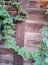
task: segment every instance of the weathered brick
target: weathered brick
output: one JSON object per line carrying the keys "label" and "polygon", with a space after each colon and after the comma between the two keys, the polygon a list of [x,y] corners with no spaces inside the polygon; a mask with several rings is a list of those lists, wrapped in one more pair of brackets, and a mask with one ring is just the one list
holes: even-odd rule
{"label": "weathered brick", "polygon": [[33,23],[35,24],[31,23],[26,23],[25,26],[25,31],[28,32],[39,32],[39,31],[43,26],[43,24],[39,24]]}
{"label": "weathered brick", "polygon": [[45,8],[48,3],[47,1],[35,0],[29,0],[29,7],[32,7],[30,6],[34,7],[34,5],[37,9],[37,7],[41,8]]}
{"label": "weathered brick", "polygon": [[0,54],[9,54],[13,55],[13,50],[11,49],[6,49],[8,48],[4,49],[6,48],[0,48]]}
{"label": "weathered brick", "polygon": [[26,33],[25,36],[25,43],[38,43],[42,40],[43,36],[41,33],[35,33],[29,32],[31,33]]}
{"label": "weathered brick", "polygon": [[13,55],[9,54],[0,54],[0,60],[11,60],[13,63]]}
{"label": "weathered brick", "polygon": [[29,15],[25,18],[29,20],[35,21],[38,22],[36,21],[41,22],[45,22],[43,21],[47,22],[48,20],[48,14],[47,16],[43,14],[44,15],[40,14],[27,14]]}
{"label": "weathered brick", "polygon": [[11,63],[0,63],[0,65],[14,65]]}
{"label": "weathered brick", "polygon": [[40,4],[36,1],[28,1],[29,6],[27,7],[31,8],[34,7],[32,8],[36,8],[40,7]]}
{"label": "weathered brick", "polygon": [[0,60],[0,63],[14,63],[10,60]]}
{"label": "weathered brick", "polygon": [[37,8],[26,8],[26,10],[28,13],[29,14],[39,14],[37,15],[41,14],[45,14],[45,10],[47,9]]}

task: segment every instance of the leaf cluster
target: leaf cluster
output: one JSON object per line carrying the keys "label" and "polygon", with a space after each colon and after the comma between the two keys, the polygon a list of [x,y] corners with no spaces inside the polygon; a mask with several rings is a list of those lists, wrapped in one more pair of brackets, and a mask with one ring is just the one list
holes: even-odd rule
{"label": "leaf cluster", "polygon": [[[40,44],[38,49],[38,51],[39,49],[41,54],[38,56],[34,58],[36,62],[35,61],[34,65],[48,65],[48,25],[44,26],[43,27],[40,31],[42,33],[43,33],[44,36],[41,43]],[[48,5],[47,5],[45,14],[48,15]]]}
{"label": "leaf cluster", "polygon": [[[3,39],[5,39],[5,45],[8,46],[6,47],[10,49],[10,48],[14,50],[16,51],[14,52],[19,52],[17,53],[23,57],[25,57],[29,54],[24,47],[22,48],[20,48],[17,44],[17,43],[12,36],[14,33],[14,29],[13,31],[14,22],[13,24],[14,17],[11,16],[8,12],[3,5],[0,4],[0,34],[1,32],[0,37],[0,41]],[[23,20],[23,16],[22,18],[19,14],[19,16],[17,16],[16,15],[15,20],[20,20],[18,21]],[[21,9],[22,9],[20,4],[18,3],[16,3],[15,6],[17,6],[18,10],[20,8]],[[14,3],[13,2],[13,4],[14,4]],[[19,6],[20,6],[21,7],[19,7]],[[20,11],[21,11],[21,10],[20,9]],[[3,36],[3,34],[4,34],[4,35]]]}
{"label": "leaf cluster", "polygon": [[42,40],[42,44],[41,42],[39,48],[41,55],[38,56],[34,58],[36,62],[35,61],[34,65],[48,65],[48,26],[43,26],[43,28],[39,31],[41,32],[45,35],[44,36]]}
{"label": "leaf cluster", "polygon": [[[45,35],[43,39],[42,38],[42,43],[40,44],[39,49],[35,52],[27,52],[25,48],[24,47],[20,48],[17,44],[17,43],[12,36],[14,34],[13,27],[13,20],[14,16],[13,18],[11,15],[10,16],[8,12],[4,7],[4,6],[0,4],[0,34],[1,32],[0,37],[0,41],[3,39],[7,40],[5,41],[5,45],[8,46],[6,47],[10,49],[10,48],[14,50],[16,51],[14,52],[18,52],[18,55],[21,55],[23,57],[28,57],[35,60],[36,62],[35,61],[34,65],[48,65],[48,26],[44,26],[40,31],[41,32]],[[20,5],[20,3],[14,3],[11,5],[17,7],[20,12],[20,15],[21,13],[24,14],[25,13],[22,9]],[[23,20],[21,16],[19,15],[20,16],[16,16],[15,19],[16,20]],[[4,35],[2,35],[3,32]]]}

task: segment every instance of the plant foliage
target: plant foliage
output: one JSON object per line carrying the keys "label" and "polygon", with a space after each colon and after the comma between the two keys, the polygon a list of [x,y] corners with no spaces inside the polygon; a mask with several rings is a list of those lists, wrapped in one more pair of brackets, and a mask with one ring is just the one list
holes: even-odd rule
{"label": "plant foliage", "polygon": [[[4,8],[4,6],[0,4],[0,34],[1,32],[0,37],[0,41],[3,39],[5,39],[5,45],[8,46],[6,47],[10,49],[10,48],[14,50],[16,51],[14,52],[18,52],[18,55],[21,55],[23,57],[28,57],[35,60],[35,61],[34,65],[48,65],[48,26],[44,26],[40,31],[41,32],[44,34],[44,38],[43,38],[41,43],[40,44],[39,49],[35,52],[27,52],[25,48],[23,46],[22,48],[18,47],[17,43],[12,36],[14,34],[13,27],[13,22],[14,18],[16,20],[23,20],[21,16],[20,18],[20,15],[15,17],[11,17],[13,16],[9,15],[8,11]],[[14,3],[11,5],[17,7],[20,12],[21,13],[25,14],[25,13],[22,9],[20,3]],[[48,14],[48,10],[46,10],[47,13],[45,14]]]}
{"label": "plant foliage", "polygon": [[[0,37],[0,41],[3,39],[5,39],[5,44],[7,47],[7,48],[15,50],[15,52],[19,52],[17,53],[23,57],[28,55],[26,54],[28,54],[24,48],[20,48],[17,44],[17,43],[12,36],[14,33],[13,28],[14,24],[13,21],[14,19],[18,21],[19,19],[19,21],[24,19],[23,18],[21,15],[15,16],[17,17],[12,17],[1,3],[0,6],[0,34],[1,32]],[[22,8],[20,4],[18,3],[13,3],[13,5],[18,8],[18,10],[24,14],[22,11]],[[2,3],[2,0],[1,1]],[[16,5],[14,5],[14,4],[15,4]]]}

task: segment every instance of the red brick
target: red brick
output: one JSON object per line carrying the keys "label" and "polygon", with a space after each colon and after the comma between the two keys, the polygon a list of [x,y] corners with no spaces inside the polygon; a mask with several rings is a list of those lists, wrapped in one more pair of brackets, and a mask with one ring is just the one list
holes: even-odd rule
{"label": "red brick", "polygon": [[13,63],[13,61],[9,60],[0,60],[1,63]]}
{"label": "red brick", "polygon": [[39,24],[33,23],[35,24],[31,23],[26,23],[25,28],[26,31],[31,32],[39,32],[39,31],[43,26],[43,24]]}
{"label": "red brick", "polygon": [[40,14],[28,14],[28,17],[27,15],[26,19],[34,21],[40,21],[38,22],[42,21],[42,22],[46,21],[47,23],[48,18],[48,14],[47,16],[43,14],[44,15]]}
{"label": "red brick", "polygon": [[36,8],[39,7],[39,8],[42,7],[40,8],[45,8],[48,3],[47,1],[45,2],[46,1],[36,0],[32,0],[30,1],[29,2],[29,6],[35,6]]}
{"label": "red brick", "polygon": [[0,54],[9,54],[13,55],[13,50],[11,49],[7,49],[3,48],[2,50],[0,47]]}
{"label": "red brick", "polygon": [[33,7],[34,8],[38,8],[39,6],[38,2],[36,1],[30,1],[28,2],[29,6],[27,7],[32,8]]}

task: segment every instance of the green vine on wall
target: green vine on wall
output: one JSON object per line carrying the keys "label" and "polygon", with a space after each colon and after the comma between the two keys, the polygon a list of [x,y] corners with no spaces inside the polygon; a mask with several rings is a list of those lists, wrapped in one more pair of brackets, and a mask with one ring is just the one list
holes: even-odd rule
{"label": "green vine on wall", "polygon": [[[44,26],[41,30],[42,34],[43,32],[45,36],[42,41],[42,42],[39,47],[39,49],[35,52],[27,52],[25,48],[23,46],[22,48],[18,47],[17,43],[12,36],[14,34],[13,27],[14,23],[13,22],[14,18],[16,20],[23,20],[24,16],[22,16],[20,14],[23,14],[25,15],[27,13],[23,11],[25,10],[22,10],[22,6],[21,8],[20,3],[17,2],[17,3],[10,4],[13,6],[17,7],[17,8],[20,12],[21,13],[18,15],[20,16],[12,17],[11,14],[10,16],[8,12],[3,5],[0,4],[0,41],[3,39],[5,39],[5,42],[4,42],[7,47],[7,48],[11,49],[10,48],[15,50],[16,53],[17,51],[19,56],[20,55],[23,57],[28,57],[35,60],[35,61],[34,65],[48,65],[48,26]],[[48,8],[46,11],[46,14],[48,14]],[[12,33],[11,34],[11,32],[12,32]]]}
{"label": "green vine on wall", "polygon": [[[22,8],[20,4],[20,3],[17,2],[17,3],[10,4],[13,6],[17,7],[17,8],[20,12],[19,16],[13,17],[11,15],[10,16],[8,12],[3,5],[0,4],[0,34],[1,32],[0,37],[0,41],[3,39],[6,41],[4,42],[7,47],[7,48],[11,49],[10,48],[14,50],[16,51],[14,52],[18,52],[18,55],[21,55],[23,57],[27,57],[27,56],[31,57],[32,56],[33,58],[32,53],[27,52],[25,48],[23,46],[22,48],[18,47],[17,43],[12,36],[14,34],[13,27],[14,25],[13,20],[18,20],[16,21],[20,20],[19,21],[24,19],[24,16],[23,15],[26,15],[26,11],[25,13],[23,9],[22,11]],[[22,15],[20,15],[21,13]]]}
{"label": "green vine on wall", "polygon": [[13,27],[14,25],[13,20],[14,20],[18,21],[19,19],[19,21],[24,19],[24,15],[26,15],[26,12],[23,10],[22,9],[21,4],[17,2],[12,4],[11,2],[11,5],[17,7],[17,8],[20,12],[19,16],[13,17],[11,15],[10,16],[8,12],[3,5],[0,4],[0,34],[1,32],[0,37],[0,41],[3,39],[5,39],[5,42],[4,42],[7,47],[7,48],[11,49],[10,48],[14,50],[16,50],[14,51],[18,53],[19,56],[20,54],[22,57],[26,57],[33,58],[37,55],[40,55],[40,52],[39,51],[35,52],[27,52],[25,48],[23,47],[20,48],[17,44],[17,43],[12,36],[14,34]]}
{"label": "green vine on wall", "polygon": [[[17,46],[17,43],[12,36],[14,34],[13,27],[14,25],[13,20],[18,20],[16,21],[20,20],[19,21],[24,19],[24,17],[20,15],[19,15],[15,17],[11,17],[13,16],[9,15],[8,11],[6,10],[4,6],[0,4],[0,34],[1,32],[0,37],[0,42],[3,38],[5,41],[5,45],[8,46],[6,47],[10,49],[11,48],[15,50],[17,52],[18,52],[19,55],[23,56],[27,56],[25,55],[26,53],[26,52],[24,48],[21,48]],[[21,13],[26,15],[27,14],[22,12],[24,11],[21,10],[22,9],[20,4],[18,2],[16,3],[15,4],[15,8],[17,5],[17,9],[20,8],[20,12]],[[12,4],[11,3],[11,5],[12,5]],[[14,7],[14,4],[13,5]],[[22,53],[22,54],[21,55],[21,53]]]}

